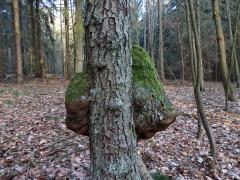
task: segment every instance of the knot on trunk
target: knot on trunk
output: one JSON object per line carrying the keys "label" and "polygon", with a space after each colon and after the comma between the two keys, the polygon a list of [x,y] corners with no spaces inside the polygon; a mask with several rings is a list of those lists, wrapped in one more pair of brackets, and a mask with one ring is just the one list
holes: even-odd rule
{"label": "knot on trunk", "polygon": [[[139,47],[133,47],[132,51],[133,69],[133,78],[132,76],[133,85],[132,96],[133,112],[135,128],[138,140],[141,139],[147,139],[153,137],[157,132],[162,131],[169,127],[175,120],[178,114],[173,110],[172,105],[166,96],[162,85],[158,77],[158,75],[153,63],[149,56],[145,50]],[[90,90],[92,87],[91,81],[88,74],[84,73],[80,73],[75,75],[75,77],[70,82],[65,95],[65,104],[67,112],[66,120],[66,124],[67,128],[79,134],[89,136],[90,108],[90,103],[92,94],[92,90]],[[119,104],[113,103],[111,107],[117,109]]]}

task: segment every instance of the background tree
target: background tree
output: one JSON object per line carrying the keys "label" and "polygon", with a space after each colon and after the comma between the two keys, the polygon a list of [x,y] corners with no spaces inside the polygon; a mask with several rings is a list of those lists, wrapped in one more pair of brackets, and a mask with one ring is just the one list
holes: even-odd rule
{"label": "background tree", "polygon": [[70,63],[71,58],[69,38],[69,19],[68,4],[68,0],[64,0],[64,14],[65,30],[65,46],[66,50],[65,57],[65,70],[64,74],[65,80],[69,80],[71,77],[71,71],[70,66],[71,68],[71,61]]}
{"label": "background tree", "polygon": [[20,35],[21,37],[20,31],[19,14],[19,4],[18,0],[13,0],[13,4],[14,20],[15,37],[16,41],[15,40],[16,48],[16,62],[17,66],[16,70],[17,74],[17,82],[20,83],[22,82],[23,73],[22,72],[22,57],[21,48]]}
{"label": "background tree", "polygon": [[201,121],[205,130],[209,141],[210,147],[210,153],[213,159],[211,166],[212,165],[213,174],[217,170],[215,169],[216,159],[216,147],[215,143],[210,126],[209,126],[206,114],[205,113],[201,96],[200,87],[201,89],[201,70],[200,66],[202,66],[201,61],[201,53],[200,42],[198,34],[197,25],[194,11],[193,4],[192,0],[188,0],[188,5],[190,12],[190,16],[192,27],[193,32],[195,40],[195,44],[197,57],[197,64],[196,81],[194,85],[194,90],[195,100],[197,105],[198,113],[201,119]]}
{"label": "background tree", "polygon": [[161,0],[159,0],[157,1],[158,5],[158,31],[157,35],[158,39],[157,54],[156,66],[161,80],[163,82],[165,81],[164,66],[164,59],[163,42],[163,20],[162,16],[163,10],[163,5]]}
{"label": "background tree", "polygon": [[234,100],[233,90],[230,81],[228,81],[228,68],[226,60],[226,53],[224,37],[222,26],[221,15],[220,17],[219,1],[217,0],[212,0],[212,8],[213,16],[215,24],[216,32],[216,37],[218,45],[219,58],[222,74],[222,79],[225,92],[226,99],[233,100]]}
{"label": "background tree", "polygon": [[[236,79],[236,83],[238,88],[240,87],[240,73],[238,61],[236,52],[235,47],[235,45],[233,43],[234,40],[233,39],[232,22],[231,17],[230,4],[229,0],[227,0],[225,1],[226,5],[226,11],[228,19],[228,25],[229,31],[230,41],[233,47],[234,68],[234,73],[235,77],[234,78]],[[237,23],[238,23],[236,19],[236,26],[237,28]]]}
{"label": "background tree", "polygon": [[146,40],[146,48],[149,54],[150,54],[153,59],[154,57],[153,43],[152,26],[152,2],[151,0],[147,0],[146,3],[146,36],[145,34]]}
{"label": "background tree", "polygon": [[75,26],[76,40],[75,44],[76,48],[76,62],[75,71],[76,73],[84,71],[83,70],[83,65],[84,57],[83,53],[84,31],[83,23],[82,10],[82,0],[76,0],[76,8],[75,13],[76,19]]}

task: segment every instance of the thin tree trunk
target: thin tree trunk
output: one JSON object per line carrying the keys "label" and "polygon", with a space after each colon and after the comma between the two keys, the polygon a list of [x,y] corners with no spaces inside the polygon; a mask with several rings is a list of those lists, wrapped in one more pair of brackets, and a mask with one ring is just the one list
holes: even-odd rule
{"label": "thin tree trunk", "polygon": [[[197,25],[198,33],[200,44],[201,47],[201,7],[200,0],[197,0],[196,3],[196,13]],[[204,82],[203,67],[203,63],[201,58],[201,62],[200,73],[201,73],[200,78],[200,90],[203,91],[204,89]]]}
{"label": "thin tree trunk", "polygon": [[234,99],[233,91],[231,83],[227,80],[228,74],[228,68],[226,60],[226,53],[224,37],[222,26],[221,18],[220,13],[219,4],[219,0],[212,0],[212,8],[213,16],[215,24],[216,30],[216,37],[218,45],[219,57],[220,64],[222,73],[222,79],[225,93],[226,101],[228,99],[233,101]]}
{"label": "thin tree trunk", "polygon": [[204,109],[200,91],[201,77],[200,67],[201,65],[201,53],[200,42],[197,29],[196,20],[194,11],[193,4],[192,0],[188,0],[191,18],[192,27],[194,36],[195,38],[195,42],[197,57],[197,73],[196,82],[194,88],[194,93],[198,111],[200,117],[202,121],[203,126],[205,130],[209,141],[210,147],[210,153],[213,158],[212,164],[212,169],[215,174],[216,154],[216,148],[214,139],[212,134],[211,129],[209,126],[206,115]]}
{"label": "thin tree trunk", "polygon": [[192,31],[191,33],[192,39],[193,53],[193,57],[194,61],[193,62],[195,74],[196,75],[195,78],[197,75],[197,56],[195,43],[195,39]]}
{"label": "thin tree trunk", "polygon": [[[186,13],[187,25],[188,32],[188,36],[190,51],[190,55],[192,71],[192,82],[194,87],[196,86],[196,82],[197,74],[198,71],[196,65],[197,65],[196,60],[196,56],[195,41],[192,39],[194,38],[193,35],[191,24],[190,10],[189,7],[188,0],[185,0]],[[202,124],[201,117],[199,117],[198,120],[198,124],[197,139],[200,140],[202,136]]]}
{"label": "thin tree trunk", "polygon": [[76,65],[76,55],[77,57],[76,50],[76,35],[74,25],[73,11],[74,13],[73,8],[73,1],[75,0],[70,0],[70,4],[71,16],[72,29],[73,37],[72,35],[73,39],[73,65],[74,71],[75,73]]}
{"label": "thin tree trunk", "polygon": [[193,48],[192,33],[191,23],[190,16],[190,12],[188,2],[188,0],[185,0],[186,17],[187,24],[188,34],[188,40],[190,51],[190,56],[191,68],[192,78],[193,84],[195,87],[196,77],[196,73],[195,64],[197,64],[193,61],[197,60],[193,57]]}
{"label": "thin tree trunk", "polygon": [[[231,17],[230,4],[229,0],[225,0],[226,4],[226,8],[228,20],[228,24],[230,39],[232,45],[234,49],[233,53],[234,69],[236,83],[238,88],[240,87],[240,76],[239,67],[236,51],[234,46],[236,46],[233,43],[232,25],[231,23],[232,23]],[[236,20],[236,26],[237,28],[237,23],[238,23]],[[236,34],[236,31],[235,32]]]}
{"label": "thin tree trunk", "polygon": [[[227,78],[227,82],[231,81],[230,80],[231,74],[231,72],[233,68],[233,66],[236,66],[236,49],[235,49],[237,38],[238,29],[239,25],[240,11],[240,0],[238,1],[237,12],[236,22],[234,36],[232,40],[233,40],[232,45],[230,61],[230,68],[229,73]],[[225,107],[226,111],[228,111],[228,96],[226,96]],[[227,93],[226,93],[227,95],[229,94]]]}
{"label": "thin tree trunk", "polygon": [[162,11],[163,7],[162,2],[161,0],[158,0],[158,36],[157,34],[158,40],[158,48],[159,50],[157,52],[157,59],[158,59],[156,64],[157,66],[158,73],[161,80],[163,82],[165,81],[164,66],[164,59],[163,52],[164,54],[163,47],[163,24],[162,15],[163,9]]}
{"label": "thin tree trunk", "polygon": [[84,30],[83,25],[82,8],[82,0],[76,0],[76,20],[75,25],[76,41],[76,62],[75,71],[76,73],[83,72],[83,67],[84,57],[83,53],[84,39]]}
{"label": "thin tree trunk", "polygon": [[143,34],[143,38],[144,46],[143,44],[144,49],[148,50],[147,49],[147,37],[146,39],[147,33],[147,13],[145,13],[145,17],[143,21],[144,30]]}
{"label": "thin tree trunk", "polygon": [[40,74],[40,78],[41,76],[42,80],[45,80],[46,76],[46,72],[45,65],[44,55],[42,39],[41,21],[40,11],[39,6],[40,8],[40,0],[36,0],[36,27],[38,43],[39,53],[39,62],[40,68],[39,66]]}
{"label": "thin tree trunk", "polygon": [[182,40],[180,32],[180,28],[179,17],[178,20],[177,29],[178,37],[178,41],[180,50],[181,64],[181,78],[183,82],[185,80],[185,76],[184,71],[185,71],[184,62],[183,53]]}
{"label": "thin tree trunk", "polygon": [[196,3],[196,9],[197,13],[196,11],[197,26],[199,37],[200,42],[201,40],[201,7],[200,0],[197,0]]}
{"label": "thin tree trunk", "polygon": [[132,26],[131,31],[131,41],[133,45],[139,45],[138,32],[138,17],[137,13],[138,9],[137,8],[137,4],[136,0],[132,0],[134,1],[130,2],[130,16],[131,28]]}
{"label": "thin tree trunk", "polygon": [[[92,69],[94,85],[91,90],[90,134],[91,168],[91,179],[95,180],[100,179],[142,179],[137,164],[138,161],[136,136],[134,131],[133,112],[133,107],[131,104],[131,75],[132,77],[130,50],[129,23],[129,0],[122,1],[122,4],[114,0],[107,1],[107,0],[98,1],[98,0],[88,1],[86,28],[86,39],[91,43],[86,43],[87,51],[87,60],[90,66],[88,69]],[[96,38],[96,34],[101,35]]]}
{"label": "thin tree trunk", "polygon": [[147,0],[146,5],[147,12],[146,13],[146,48],[148,52],[152,59],[153,57],[154,59],[153,54],[154,56],[153,51],[153,43],[152,28],[152,11],[151,0]]}
{"label": "thin tree trunk", "polygon": [[30,43],[29,50],[29,56],[30,72],[30,76],[33,76],[34,59],[35,55],[34,46],[35,37],[34,24],[35,24],[34,21],[34,15],[33,6],[33,2],[34,1],[30,0],[28,2],[28,12],[30,20],[29,25],[29,30],[30,34],[29,39]]}
{"label": "thin tree trunk", "polygon": [[14,22],[15,37],[16,53],[16,68],[17,82],[20,83],[21,83],[23,79],[22,66],[22,60],[21,45],[20,28],[19,11],[19,4],[18,0],[13,0],[13,6]]}
{"label": "thin tree trunk", "polygon": [[71,72],[70,67],[71,67],[70,63],[71,57],[70,49],[69,36],[69,14],[68,10],[69,12],[68,5],[68,0],[64,0],[64,13],[65,29],[65,44],[66,48],[65,59],[65,70],[64,74],[65,80],[69,80],[71,77]]}
{"label": "thin tree trunk", "polygon": [[60,38],[61,46],[60,44],[61,49],[61,53],[62,63],[62,72],[65,76],[65,63],[64,60],[65,62],[64,55],[64,50],[63,43],[64,45],[63,40],[63,34],[62,19],[62,13],[63,15],[62,8],[62,0],[60,0]]}

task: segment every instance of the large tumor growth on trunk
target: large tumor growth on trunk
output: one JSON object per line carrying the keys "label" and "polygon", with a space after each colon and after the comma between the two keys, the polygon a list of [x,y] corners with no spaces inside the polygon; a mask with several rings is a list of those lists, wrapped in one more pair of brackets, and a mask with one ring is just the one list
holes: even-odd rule
{"label": "large tumor growth on trunk", "polygon": [[[146,51],[140,47],[133,47],[131,52],[132,54],[133,66],[132,64],[133,72],[133,92],[132,99],[134,110],[134,120],[138,139],[146,139],[150,138],[155,135],[156,132],[163,131],[168,127],[175,121],[177,114],[172,107],[171,103],[166,96],[162,85],[158,77],[158,75],[154,65],[151,59]],[[91,82],[90,77],[87,73],[77,73],[74,77],[70,82],[67,88],[65,95],[65,104],[67,112],[66,120],[66,124],[67,128],[79,134],[88,136],[89,126],[89,95],[91,86]]]}

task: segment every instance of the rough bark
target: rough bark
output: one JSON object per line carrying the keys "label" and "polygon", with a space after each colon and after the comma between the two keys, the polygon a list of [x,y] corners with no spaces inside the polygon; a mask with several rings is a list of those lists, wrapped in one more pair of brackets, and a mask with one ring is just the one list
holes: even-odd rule
{"label": "rough bark", "polygon": [[17,82],[20,83],[21,83],[23,78],[22,67],[22,62],[21,45],[20,29],[19,18],[19,4],[18,0],[13,0],[12,6],[13,5],[14,22],[15,39],[16,51],[16,68]]}
{"label": "rough bark", "polygon": [[90,106],[90,134],[91,168],[91,179],[142,179],[137,166],[137,147],[133,116],[133,108],[131,104],[131,66],[129,28],[129,0],[117,1],[112,0],[108,1],[89,0],[87,6],[86,33],[89,43],[87,43],[87,60],[90,65],[94,75],[93,86],[90,92],[91,99]]}
{"label": "rough bark", "polygon": [[82,0],[75,0],[76,6],[76,10],[75,14],[76,18],[75,27],[75,36],[76,40],[75,44],[76,48],[76,58],[75,73],[83,72],[83,64],[84,58],[83,54],[84,34],[83,20],[82,13]]}
{"label": "rough bark", "polygon": [[162,2],[161,0],[158,0],[158,48],[159,50],[157,52],[157,62],[156,64],[159,76],[162,82],[165,82],[164,65],[164,59],[163,52],[164,54],[163,47],[163,22],[162,15],[163,9],[162,11],[163,7]]}
{"label": "rough bark", "polygon": [[220,13],[219,4],[219,0],[212,0],[212,6],[213,18],[215,23],[216,33],[216,37],[218,45],[218,49],[220,65],[222,73],[222,79],[225,93],[226,99],[232,100],[233,101],[235,99],[233,93],[232,85],[231,85],[230,81],[226,80],[228,79],[228,68],[226,60],[226,53],[224,37],[222,26],[221,18]]}

